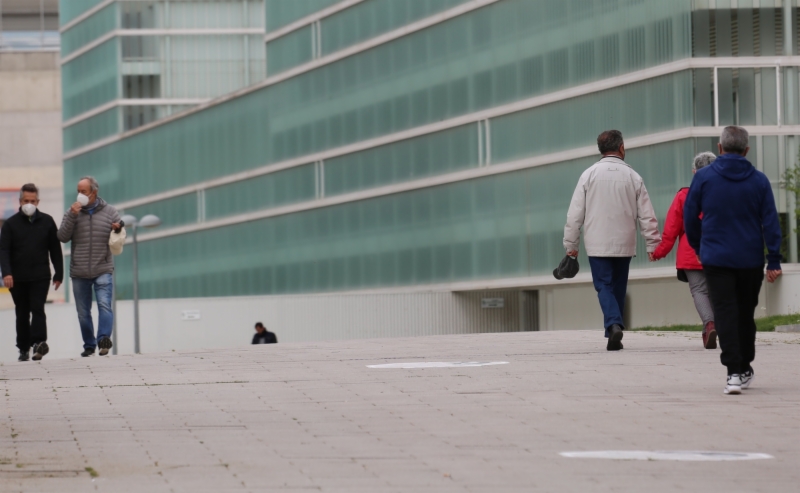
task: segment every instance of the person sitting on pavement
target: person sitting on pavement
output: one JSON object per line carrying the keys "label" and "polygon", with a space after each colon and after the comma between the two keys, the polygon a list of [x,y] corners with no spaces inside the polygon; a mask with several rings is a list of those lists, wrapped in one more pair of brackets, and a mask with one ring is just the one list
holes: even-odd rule
{"label": "person sitting on pavement", "polygon": [[28,361],[33,346],[33,360],[38,361],[49,352],[45,306],[51,279],[50,262],[54,268],[52,282],[55,290],[59,289],[63,280],[63,254],[58,240],[56,223],[51,216],[38,210],[39,198],[38,188],[30,182],[21,188],[19,200],[20,210],[3,224],[0,234],[0,268],[2,272],[4,285],[9,289],[15,306],[16,324],[16,344],[19,351],[19,361]]}
{"label": "person sitting on pavement", "polygon": [[[706,349],[717,349],[717,337],[712,306],[709,298],[707,285],[702,265],[698,259],[696,254],[689,244],[685,234],[683,219],[684,203],[690,188],[686,187],[680,189],[674,199],[667,215],[661,242],[653,254],[655,260],[663,259],[671,252],[677,238],[678,246],[676,264],[679,279],[689,283],[690,291],[697,311],[703,323],[702,337],[703,345]],[[710,164],[717,158],[712,152],[702,152],[695,157],[692,167],[694,173]]]}
{"label": "person sitting on pavement", "polygon": [[278,342],[275,334],[271,332],[266,329],[262,322],[257,322],[255,325],[256,335],[255,333],[252,340],[252,344],[273,344]]}
{"label": "person sitting on pavement", "polygon": [[724,394],[739,394],[750,386],[754,377],[753,363],[755,356],[756,325],[754,317],[764,276],[765,250],[766,245],[767,281],[773,283],[781,274],[781,247],[782,235],[771,183],[764,173],[757,170],[747,159],[749,134],[743,127],[728,126],[722,132],[718,146],[720,155],[714,162],[696,173],[689,190],[684,207],[684,225],[689,244],[698,253],[704,269],[721,349],[721,363],[728,369]]}
{"label": "person sitting on pavement", "polygon": [[[98,196],[99,186],[95,178],[87,176],[80,179],[77,186],[78,196],[76,201],[65,214],[58,232],[58,239],[64,243],[71,242],[70,276],[73,284],[73,292],[84,345],[83,358],[94,354],[95,348],[99,346],[101,355],[107,355],[113,345],[111,339],[114,315],[112,309],[114,263],[109,243],[112,230],[117,231],[121,229],[120,216],[116,209]],[[92,289],[94,289],[99,315],[97,337],[95,334],[91,311],[92,299]]]}
{"label": "person sitting on pavement", "polygon": [[623,349],[622,340],[624,328],[623,316],[630,262],[636,251],[637,226],[645,239],[649,259],[653,260],[652,254],[661,239],[657,219],[646,188],[641,177],[624,160],[626,155],[622,133],[617,130],[607,130],[598,135],[597,143],[602,159],[583,172],[571,200],[564,230],[563,245],[569,257],[577,257],[582,228],[594,285],[604,317],[605,336],[608,340],[606,350],[613,351]]}

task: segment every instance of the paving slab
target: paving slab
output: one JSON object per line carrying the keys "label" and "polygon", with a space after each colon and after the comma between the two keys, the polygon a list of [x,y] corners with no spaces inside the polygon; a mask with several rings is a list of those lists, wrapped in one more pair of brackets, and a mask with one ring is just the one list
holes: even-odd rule
{"label": "paving slab", "polygon": [[[623,352],[607,352],[600,332],[565,331],[561,332],[463,335],[251,346],[237,349],[69,359],[0,364],[0,492],[261,492],[296,491],[341,492],[665,492],[670,491],[797,492],[800,475],[800,334],[759,333],[754,385],[739,396],[724,396],[725,371],[719,362],[719,350],[703,350],[698,333],[627,333]],[[769,459],[724,461],[663,460],[677,456],[652,452],[693,451],[768,454]],[[648,460],[564,457],[562,452],[641,451]],[[368,368],[374,364],[508,362],[504,365],[421,368]]]}

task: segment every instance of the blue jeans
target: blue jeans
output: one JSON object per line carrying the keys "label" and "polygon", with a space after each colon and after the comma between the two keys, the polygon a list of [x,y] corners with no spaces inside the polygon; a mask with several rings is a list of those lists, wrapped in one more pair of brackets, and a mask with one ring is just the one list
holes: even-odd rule
{"label": "blue jeans", "polygon": [[600,305],[604,315],[605,338],[609,336],[609,328],[616,324],[624,329],[623,316],[631,257],[589,257],[589,261],[594,285],[597,292]]}
{"label": "blue jeans", "polygon": [[[113,324],[113,313],[111,307],[113,292],[113,283],[112,274],[104,274],[94,279],[72,278],[73,292],[77,309],[79,322],[84,343],[84,349],[94,349],[97,345],[97,340],[111,336]],[[91,310],[92,300],[92,287],[97,301],[99,317],[97,337],[95,339],[94,327]]]}

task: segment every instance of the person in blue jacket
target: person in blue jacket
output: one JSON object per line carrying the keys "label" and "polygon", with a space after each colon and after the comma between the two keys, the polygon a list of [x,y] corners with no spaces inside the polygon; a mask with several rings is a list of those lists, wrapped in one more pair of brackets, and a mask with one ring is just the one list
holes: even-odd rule
{"label": "person in blue jacket", "polygon": [[689,244],[697,252],[705,272],[721,350],[721,362],[727,369],[728,376],[724,394],[737,394],[751,385],[755,374],[751,365],[755,356],[756,327],[754,316],[764,276],[764,248],[766,243],[767,255],[767,279],[771,284],[781,275],[780,250],[782,236],[771,184],[766,176],[755,168],[747,159],[749,134],[743,127],[728,126],[722,132],[718,146],[720,155],[714,162],[696,173],[686,199],[684,211],[684,225]]}

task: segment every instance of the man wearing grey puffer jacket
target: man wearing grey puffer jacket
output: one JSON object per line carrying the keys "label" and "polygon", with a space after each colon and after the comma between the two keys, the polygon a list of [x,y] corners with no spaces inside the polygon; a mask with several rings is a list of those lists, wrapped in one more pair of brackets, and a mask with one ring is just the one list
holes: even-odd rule
{"label": "man wearing grey puffer jacket", "polygon": [[[83,358],[94,354],[95,348],[99,346],[101,355],[106,355],[112,346],[111,337],[114,315],[111,309],[113,293],[113,276],[114,266],[113,257],[109,247],[109,240],[112,230],[117,231],[121,228],[119,214],[115,208],[98,197],[99,185],[95,178],[87,176],[80,179],[77,186],[78,196],[77,200],[65,214],[57,234],[59,240],[64,243],[71,242],[70,274],[84,345]],[[92,288],[96,296],[99,315],[97,337],[95,334],[91,311]]]}

